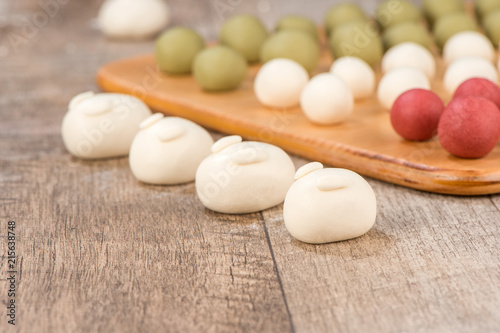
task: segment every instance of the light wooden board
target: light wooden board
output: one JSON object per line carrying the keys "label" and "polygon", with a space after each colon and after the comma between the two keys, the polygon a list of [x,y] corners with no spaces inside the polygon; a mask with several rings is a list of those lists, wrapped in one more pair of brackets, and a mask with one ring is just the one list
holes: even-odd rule
{"label": "light wooden board", "polygon": [[[270,109],[260,105],[253,92],[253,81],[259,66],[251,67],[247,78],[238,90],[224,93],[208,93],[201,90],[192,76],[169,76],[161,73],[156,66],[152,54],[113,62],[101,68],[97,76],[98,84],[106,91],[132,94],[142,99],[154,109],[167,114],[184,117],[207,127],[229,134],[238,134],[246,138],[272,143],[292,153],[338,167],[347,168],[368,176],[408,187],[432,192],[463,195],[480,195],[500,192],[500,145],[485,158],[473,160],[462,159],[451,156],[440,145],[437,139],[427,142],[408,142],[398,136],[390,125],[389,112],[381,107],[375,97],[356,103],[353,115],[343,124],[331,126],[318,126],[309,122],[298,107],[285,110]],[[327,71],[332,60],[324,51],[318,71]],[[435,81],[432,88],[446,98],[441,82]],[[443,66],[439,61],[438,77],[442,76]]]}

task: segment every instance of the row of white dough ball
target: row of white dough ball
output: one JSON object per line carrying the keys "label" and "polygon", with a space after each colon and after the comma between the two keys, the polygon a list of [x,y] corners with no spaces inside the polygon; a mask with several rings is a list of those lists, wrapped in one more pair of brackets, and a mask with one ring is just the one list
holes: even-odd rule
{"label": "row of white dough ball", "polygon": [[262,66],[256,76],[254,83],[254,91],[258,100],[267,107],[284,109],[294,107],[300,104],[303,111],[309,120],[315,123],[328,125],[342,122],[353,112],[354,98],[364,98],[371,95],[375,87],[375,75],[372,69],[364,62],[358,58],[352,57],[344,57],[334,62],[329,73],[322,73],[309,80],[309,75],[305,69],[295,61],[284,58],[273,59]]}
{"label": "row of white dough ball", "polygon": [[[288,59],[275,59],[263,65],[255,78],[254,89],[257,98],[263,105],[274,108],[288,108],[300,105],[307,118],[314,123],[328,125],[344,121],[353,111],[355,99],[363,99],[372,96],[377,89],[377,99],[386,109],[390,109],[399,95],[408,90],[416,88],[431,89],[431,80],[436,76],[436,60],[431,52],[419,44],[408,42],[394,46],[384,55],[381,66],[384,74],[377,86],[375,74],[372,68],[358,57],[343,57],[334,61],[329,73],[322,73],[309,80],[309,74],[297,63]],[[449,65],[442,80],[447,91],[452,94],[461,83],[473,77],[484,77],[498,84],[498,72],[493,63],[495,59],[495,50],[488,38],[478,32],[468,31],[454,35],[446,44],[443,51],[444,62]]]}
{"label": "row of white dough ball", "polygon": [[[430,80],[436,76],[436,61],[432,53],[424,47],[414,43],[402,43],[391,48],[384,56],[382,63],[382,69],[385,74],[379,83],[378,93],[378,99],[387,109],[391,108],[396,98],[403,92],[414,88],[431,89]],[[443,49],[443,60],[447,68],[444,74],[443,81],[444,88],[452,96],[460,84],[471,78],[477,77],[486,78],[498,85],[498,71],[494,64],[496,55],[493,45],[489,39],[481,33],[473,31],[465,31],[454,35],[448,40]]]}
{"label": "row of white dough ball", "polygon": [[325,243],[355,238],[367,232],[374,224],[376,217],[376,201],[374,192],[368,183],[356,173],[343,169],[324,169],[320,163],[310,163],[295,172],[295,167],[290,157],[282,149],[266,143],[256,142],[243,142],[240,136],[227,136],[215,142],[207,131],[191,121],[176,117],[165,117],[160,113],[153,114],[145,104],[132,96],[120,94],[96,94],[88,92],[76,96],[70,103],[62,124],[62,137],[67,150],[76,157],[89,159],[108,158],[129,155],[129,161],[132,172],[137,179],[145,183],[163,185],[180,184],[195,181],[198,197],[204,206],[214,211],[231,214],[253,213],[284,203],[284,219],[286,227],[295,238],[308,243]]}

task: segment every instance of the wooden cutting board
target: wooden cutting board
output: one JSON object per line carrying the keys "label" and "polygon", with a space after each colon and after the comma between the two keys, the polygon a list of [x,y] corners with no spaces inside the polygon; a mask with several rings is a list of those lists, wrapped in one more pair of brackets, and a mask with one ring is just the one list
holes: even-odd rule
{"label": "wooden cutting board", "polygon": [[[207,93],[202,91],[191,76],[170,76],[160,73],[151,54],[140,57],[113,62],[102,67],[97,74],[97,82],[104,91],[131,94],[145,101],[152,109],[170,115],[189,119],[203,126],[228,134],[237,134],[247,139],[272,143],[291,153],[337,167],[350,169],[363,175],[411,188],[438,193],[461,195],[478,195],[500,193],[500,144],[486,158],[471,160],[453,157],[442,148],[437,140],[416,143],[403,140],[394,131],[390,123],[389,112],[381,107],[375,97],[357,103],[352,116],[343,124],[332,126],[319,126],[310,123],[302,113],[299,107],[285,110],[273,110],[260,105],[253,92],[253,81],[259,66],[251,67],[247,78],[238,90],[224,93]],[[330,56],[325,52],[322,56],[318,72],[327,72],[331,63]],[[439,79],[432,83],[433,89],[447,101],[449,100]],[[444,67],[439,58],[437,78],[442,78]]]}

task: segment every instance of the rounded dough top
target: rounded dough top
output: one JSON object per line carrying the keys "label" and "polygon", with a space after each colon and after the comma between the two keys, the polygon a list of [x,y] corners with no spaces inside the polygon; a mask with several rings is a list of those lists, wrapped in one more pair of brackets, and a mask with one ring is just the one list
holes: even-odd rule
{"label": "rounded dough top", "polygon": [[327,243],[345,240],[358,237],[369,231],[375,222],[376,216],[376,198],[371,186],[359,175],[349,170],[332,168],[322,169],[320,163],[311,163],[301,168],[297,173],[298,179],[291,187],[286,196],[283,213],[286,228],[295,238],[303,242],[317,244]]}
{"label": "rounded dough top", "polygon": [[78,157],[91,159],[124,156],[128,154],[133,138],[139,130],[139,124],[151,115],[151,111],[141,100],[129,95],[113,93],[101,93],[85,92],[73,97],[68,106],[68,111],[64,117],[61,129],[63,141],[66,147],[71,154]]}
{"label": "rounded dough top", "polygon": [[189,120],[177,117],[165,117],[160,113],[156,113],[141,123],[141,129],[135,137],[130,150],[129,162],[132,172],[136,178],[145,183],[161,185],[168,185],[186,183],[194,180],[198,166],[211,153],[210,148],[213,143],[212,137],[204,128]]}
{"label": "rounded dough top", "polygon": [[196,174],[196,185],[198,197],[205,207],[218,212],[232,214],[249,213],[259,211],[278,205],[284,200],[286,193],[293,182],[295,168],[291,159],[282,149],[267,143],[248,141],[242,141],[240,136],[230,136],[220,139],[212,148],[214,153],[206,158],[200,165]]}
{"label": "rounded dough top", "polygon": [[158,0],[106,0],[101,7],[98,14],[98,20],[100,28],[105,35],[112,38],[129,39],[146,39],[151,37],[159,32],[167,26],[170,18],[170,11],[168,6],[164,1]]}

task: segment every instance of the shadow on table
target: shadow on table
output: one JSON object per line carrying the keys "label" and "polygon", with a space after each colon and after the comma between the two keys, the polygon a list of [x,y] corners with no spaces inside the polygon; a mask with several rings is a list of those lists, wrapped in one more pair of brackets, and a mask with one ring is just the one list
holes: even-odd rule
{"label": "shadow on table", "polygon": [[347,253],[353,259],[359,259],[376,255],[382,252],[390,251],[395,243],[396,238],[383,232],[383,231],[373,228],[369,232],[362,236],[350,240],[325,244],[320,244],[316,245],[304,243],[294,239],[291,241],[291,245],[305,251],[324,255],[341,256]]}

